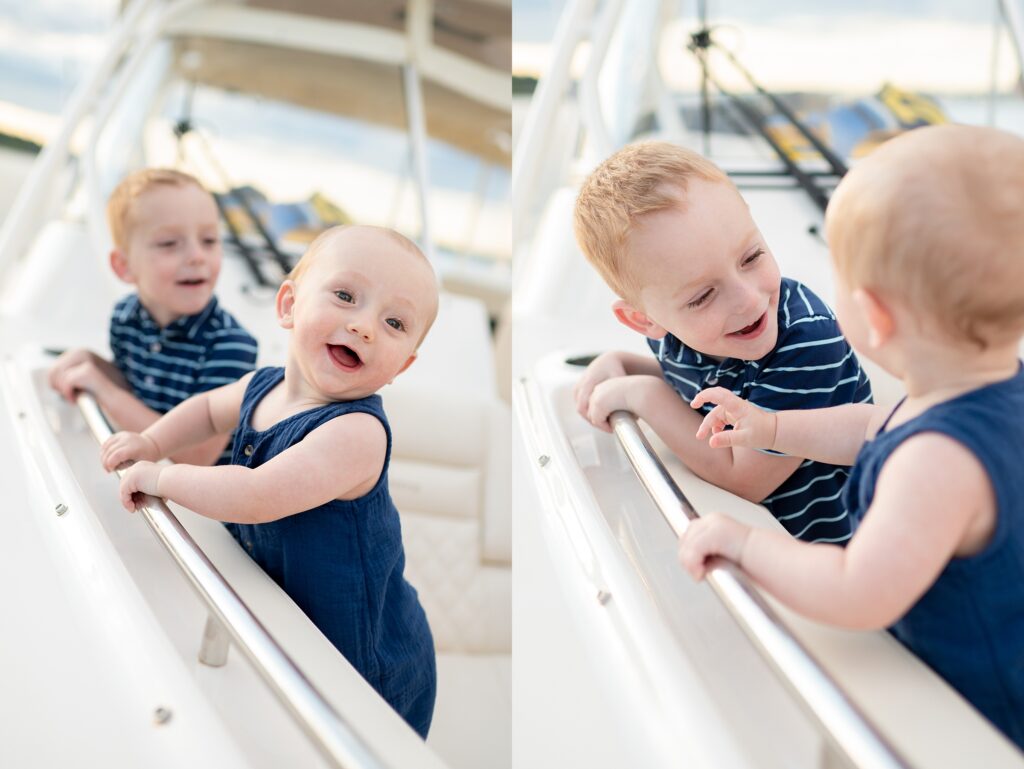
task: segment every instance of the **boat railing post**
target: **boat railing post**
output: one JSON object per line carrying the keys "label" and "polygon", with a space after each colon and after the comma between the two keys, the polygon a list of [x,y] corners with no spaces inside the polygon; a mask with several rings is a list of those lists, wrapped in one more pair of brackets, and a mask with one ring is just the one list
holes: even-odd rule
{"label": "boat railing post", "polygon": [[226,664],[230,645],[230,635],[212,612],[207,618],[204,629],[198,657],[200,662],[211,667],[221,667]]}
{"label": "boat railing post", "polygon": [[[821,728],[832,749],[825,752],[823,762],[827,767],[839,763],[861,769],[910,769],[908,764],[795,636],[742,572],[727,562],[711,569],[707,576],[707,583],[758,650]],[[610,418],[611,427],[637,476],[672,529],[679,535],[699,516],[646,439],[633,415],[624,411],[615,411]]]}
{"label": "boat railing post", "polygon": [[1024,81],[1024,11],[1021,0],[1000,0],[1003,15],[1009,33],[1014,44],[1019,68],[1018,73],[1018,81]]}
{"label": "boat railing post", "polygon": [[104,203],[108,194],[101,188],[96,153],[100,138],[111,116],[135,75],[151,53],[154,43],[160,38],[168,24],[176,18],[193,9],[203,5],[204,0],[176,0],[147,21],[148,25],[139,30],[138,38],[130,54],[111,77],[113,81],[108,87],[104,97],[95,109],[81,158],[83,184],[86,190],[87,224],[95,253],[105,255],[110,249],[110,238],[107,226]]}
{"label": "boat railing post", "polygon": [[418,62],[420,53],[431,45],[433,6],[432,0],[410,0],[407,24],[408,50],[408,59],[402,66],[403,86],[407,123],[412,153],[414,176],[416,180],[421,226],[421,245],[439,280],[441,276],[434,246],[429,200],[429,182],[427,130]]}
{"label": "boat railing post", "polygon": [[596,157],[602,159],[610,155],[615,148],[602,109],[598,81],[611,40],[623,8],[623,0],[607,0],[596,22],[586,69],[580,82],[579,93],[581,112],[588,140],[592,142],[592,148]]}
{"label": "boat railing post", "polygon": [[581,30],[585,28],[593,13],[597,0],[569,0],[556,29],[552,45],[553,57],[547,72],[539,79],[513,152],[512,175],[509,199],[513,211],[529,211],[534,201],[535,185],[545,145],[549,142],[552,123],[570,83],[572,59],[582,35]]}

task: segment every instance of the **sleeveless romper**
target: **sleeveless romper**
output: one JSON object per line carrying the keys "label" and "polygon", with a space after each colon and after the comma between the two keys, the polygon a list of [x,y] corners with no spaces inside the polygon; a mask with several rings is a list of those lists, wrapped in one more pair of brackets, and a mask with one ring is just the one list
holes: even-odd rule
{"label": "sleeveless romper", "polygon": [[403,578],[404,558],[399,516],[387,489],[392,435],[378,394],[354,401],[329,403],[291,416],[260,432],[251,427],[252,413],[261,399],[284,379],[284,368],[257,369],[245,392],[232,451],[232,464],[256,468],[303,439],[307,434],[335,417],[354,412],[370,413],[383,424],[387,437],[387,450],[381,475],[372,490],[355,500],[333,500],[315,508],[268,523],[235,525],[229,530],[246,551],[291,598],[382,697],[425,739],[430,724],[436,691],[435,653],[430,629],[414,588]]}
{"label": "sleeveless romper", "polygon": [[1020,464],[1024,449],[1024,369],[1011,379],[985,386],[938,405],[887,432],[885,428],[861,449],[845,490],[846,504],[857,526],[872,502],[878,475],[890,455],[904,441],[919,433],[938,432],[958,442],[974,455],[986,471],[994,491],[997,507],[997,523],[992,539],[982,551],[971,557],[952,559],[917,603],[889,630],[936,671],[1019,746],[1024,750],[1024,476]]}

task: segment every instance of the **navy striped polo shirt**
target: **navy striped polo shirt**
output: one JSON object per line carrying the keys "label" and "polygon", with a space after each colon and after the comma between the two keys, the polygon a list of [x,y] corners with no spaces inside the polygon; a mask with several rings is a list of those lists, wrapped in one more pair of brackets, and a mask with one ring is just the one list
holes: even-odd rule
{"label": "navy striped polo shirt", "polygon": [[[689,403],[701,390],[719,385],[768,411],[816,408],[872,401],[871,386],[853,351],[842,334],[832,310],[808,288],[793,279],[782,278],[778,314],[778,338],[775,348],[760,360],[748,361],[732,358],[717,361],[691,349],[670,334],[648,342],[659,361],[665,380]],[[806,460],[762,503],[794,537],[811,542],[845,543],[852,534],[850,519],[840,494],[850,471],[845,467]],[[707,403],[700,411],[707,414],[714,406]]]}
{"label": "navy striped polo shirt", "polygon": [[[162,414],[193,395],[233,382],[256,368],[257,342],[229,313],[219,307],[215,296],[198,314],[182,317],[161,328],[142,304],[135,293],[120,300],[115,307],[110,321],[110,343],[114,363],[125,377],[134,395],[149,407]],[[230,443],[225,450],[230,459]]]}

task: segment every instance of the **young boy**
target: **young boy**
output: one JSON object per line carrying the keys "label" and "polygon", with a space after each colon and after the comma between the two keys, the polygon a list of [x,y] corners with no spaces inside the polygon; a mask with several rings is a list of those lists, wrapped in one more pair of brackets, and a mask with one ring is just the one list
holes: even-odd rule
{"label": "young boy", "polygon": [[438,311],[438,293],[434,271],[416,246],[398,233],[374,227],[336,227],[317,238],[277,293],[278,322],[290,332],[286,367],[260,369],[235,383],[190,398],[142,433],[117,433],[103,446],[103,466],[109,470],[129,460],[156,460],[236,427],[231,466],[204,467],[136,462],[121,479],[121,496],[126,509],[135,509],[137,492],[163,496],[213,519],[236,523],[233,534],[262,568],[274,579],[386,701],[425,738],[432,716],[436,679],[432,636],[415,591],[403,578],[404,558],[398,513],[389,495],[387,477],[392,435],[377,391],[410,366]]}
{"label": "young boy", "polygon": [[1019,465],[1024,441],[1024,370],[1018,356],[1024,323],[1024,140],[993,129],[947,125],[919,129],[884,144],[843,179],[828,208],[825,224],[838,278],[837,309],[842,327],[855,348],[904,381],[907,396],[890,415],[870,404],[768,414],[719,387],[702,393],[692,404],[717,403],[696,433],[714,446],[760,447],[841,464],[855,462],[844,496],[857,530],[847,548],[801,543],[715,515],[691,523],[680,540],[680,558],[696,579],[704,577],[710,556],[724,555],[785,604],[814,619],[853,628],[886,628],[942,675],[1019,746],[1024,748],[1024,478]]}
{"label": "young boy", "polygon": [[[187,397],[233,381],[256,367],[257,343],[212,296],[222,261],[217,208],[211,196],[192,175],[165,169],[143,169],[124,178],[108,200],[108,221],[114,245],[109,264],[118,277],[138,290],[117,302],[110,321],[111,362],[86,349],[67,350],[55,363],[49,374],[50,385],[70,402],[81,389],[92,393],[111,420],[120,428],[139,432]],[[225,449],[229,436],[225,433],[173,456],[174,460],[211,465]]]}
{"label": "young boy", "polygon": [[721,169],[699,155],[667,143],[653,142],[628,146],[605,161],[585,181],[575,207],[576,236],[585,255],[620,298],[612,307],[619,322],[646,336],[656,358],[609,351],[594,360],[574,389],[578,411],[595,426],[608,431],[607,417],[615,410],[631,411],[650,425],[671,450],[700,477],[747,499],[764,504],[793,536],[810,541],[843,543],[852,532],[839,495],[848,473],[842,464],[819,463],[741,448],[715,453],[693,437],[701,417],[687,405],[705,387],[720,384],[767,409],[806,408],[871,401],[870,386],[828,307],[804,285],[780,277],[779,269],[741,196]]}

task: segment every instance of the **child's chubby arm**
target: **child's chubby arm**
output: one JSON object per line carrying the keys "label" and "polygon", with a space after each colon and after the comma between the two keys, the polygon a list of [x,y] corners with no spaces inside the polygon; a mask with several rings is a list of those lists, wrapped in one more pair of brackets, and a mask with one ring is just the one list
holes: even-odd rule
{"label": "child's chubby arm", "polygon": [[602,386],[610,380],[638,376],[650,376],[661,377],[661,370],[657,360],[651,357],[622,351],[610,351],[600,355],[591,362],[574,387],[573,394],[578,413],[596,426],[607,431],[606,418],[596,423],[590,416],[592,398],[597,390],[599,395]]}
{"label": "child's chubby arm", "polygon": [[795,471],[802,461],[799,457],[769,455],[739,446],[725,450],[712,449],[702,438],[696,437],[702,416],[682,400],[672,386],[660,376],[637,375],[608,380],[595,389],[590,401],[587,417],[591,423],[607,431],[611,429],[607,420],[612,412],[618,410],[629,411],[647,423],[675,455],[700,477],[732,493],[754,502],[759,502],[769,495]]}
{"label": "child's chubby arm", "polygon": [[[749,528],[718,513],[690,523],[680,539],[680,562],[697,579],[702,579],[715,556],[733,561],[758,584],[795,611],[816,620],[853,629],[886,628],[906,613],[932,584],[952,557],[968,557],[981,551],[991,539],[996,525],[996,501],[988,476],[976,457],[955,440],[936,433],[923,433],[907,440],[889,457],[879,477],[873,502],[854,536],[845,549],[835,545],[803,543],[779,532]],[[935,474],[936,465],[945,468],[943,473]]]}
{"label": "child's chubby arm", "polygon": [[[108,417],[121,428],[128,431],[142,432],[160,418],[160,413],[150,408],[133,394],[121,371],[112,363],[86,349],[76,349],[64,352],[52,366],[48,376],[49,385],[69,402],[73,402],[78,392],[86,391],[93,395]],[[208,464],[216,460],[225,445],[226,436],[218,435],[200,445],[192,446],[172,455],[175,461]]]}
{"label": "child's chubby arm", "polygon": [[168,456],[178,462],[201,464],[209,464],[216,460],[225,445],[225,435],[237,425],[241,403],[248,382],[251,377],[251,373],[232,383],[188,398],[166,414],[155,420],[142,432],[118,432],[106,441],[101,450],[101,459],[104,469],[109,471],[131,461],[154,461]]}
{"label": "child's chubby arm", "polygon": [[[704,418],[696,434],[697,439],[708,439],[712,448],[741,447],[756,449],[771,449],[789,455],[837,465],[852,465],[863,443],[878,431],[888,412],[874,404],[847,404],[825,408],[768,412],[721,387],[713,387],[700,392],[689,405],[696,409],[708,403],[717,404]],[[724,430],[730,424],[733,430]]]}
{"label": "child's chubby arm", "polygon": [[314,430],[301,441],[257,468],[232,465],[212,467],[183,465],[161,466],[142,461],[128,469],[121,482],[121,499],[127,510],[137,508],[136,494],[140,492],[170,499],[200,514],[217,520],[241,523],[264,523],[308,510],[334,499],[355,499],[371,490],[380,476],[386,455],[387,439],[382,423],[370,414],[352,413],[333,419]]}

